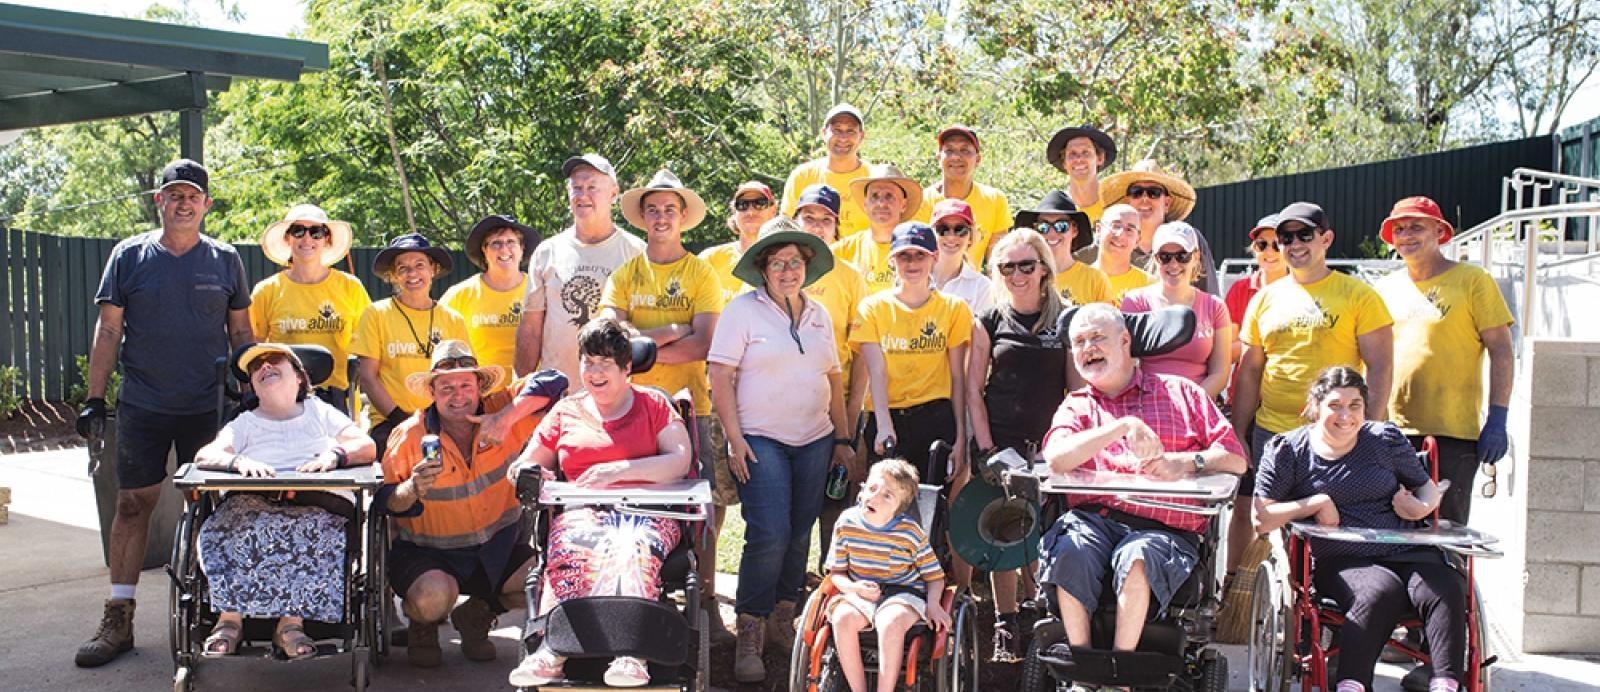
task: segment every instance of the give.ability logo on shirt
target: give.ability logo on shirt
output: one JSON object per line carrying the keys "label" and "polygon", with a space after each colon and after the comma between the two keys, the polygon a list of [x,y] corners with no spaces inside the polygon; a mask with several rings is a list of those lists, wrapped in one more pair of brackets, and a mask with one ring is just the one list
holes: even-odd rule
{"label": "give.ability logo on shirt", "polygon": [[675,277],[670,279],[666,287],[660,295],[642,293],[630,296],[630,309],[685,310],[690,309],[690,298],[683,292],[679,279]]}
{"label": "give.ability logo on shirt", "polygon": [[903,337],[888,335],[883,338],[881,346],[886,351],[897,353],[937,353],[947,350],[948,336],[939,332],[937,325],[932,320],[925,322],[917,336],[908,339]]}
{"label": "give.ability logo on shirt", "polygon": [[511,303],[505,312],[498,314],[471,314],[471,327],[491,327],[514,326],[520,325],[523,310],[521,301],[517,300]]}
{"label": "give.ability logo on shirt", "polygon": [[385,344],[386,352],[389,358],[408,357],[417,357],[426,358],[431,356],[432,349],[442,341],[442,333],[437,327],[428,332],[428,345],[425,351],[417,342],[408,339],[401,341],[390,341]]}
{"label": "give.ability logo on shirt", "polygon": [[285,335],[296,335],[318,333],[338,333],[344,330],[344,318],[338,314],[330,301],[324,301],[319,307],[316,315],[310,318],[286,317],[280,318],[274,321],[278,331]]}

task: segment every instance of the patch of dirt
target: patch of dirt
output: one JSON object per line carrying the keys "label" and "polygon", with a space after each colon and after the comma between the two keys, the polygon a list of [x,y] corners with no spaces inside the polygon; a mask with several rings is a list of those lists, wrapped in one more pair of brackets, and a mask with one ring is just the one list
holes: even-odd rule
{"label": "patch of dirt", "polygon": [[0,418],[0,454],[6,454],[80,447],[86,443],[76,434],[75,425],[77,411],[64,402],[35,400],[25,400],[19,409],[8,418]]}

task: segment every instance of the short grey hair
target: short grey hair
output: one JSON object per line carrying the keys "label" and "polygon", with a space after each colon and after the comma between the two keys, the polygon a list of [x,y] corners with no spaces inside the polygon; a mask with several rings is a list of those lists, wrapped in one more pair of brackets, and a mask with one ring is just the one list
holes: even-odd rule
{"label": "short grey hair", "polygon": [[1132,205],[1125,203],[1118,203],[1104,209],[1100,221],[1100,225],[1105,228],[1109,228],[1112,221],[1119,219],[1123,216],[1129,214],[1138,215],[1138,211]]}
{"label": "short grey hair", "polygon": [[1127,327],[1123,313],[1118,309],[1108,304],[1102,303],[1090,303],[1079,308],[1073,317],[1068,329],[1068,337],[1090,326],[1099,326],[1106,327],[1111,334],[1126,333]]}

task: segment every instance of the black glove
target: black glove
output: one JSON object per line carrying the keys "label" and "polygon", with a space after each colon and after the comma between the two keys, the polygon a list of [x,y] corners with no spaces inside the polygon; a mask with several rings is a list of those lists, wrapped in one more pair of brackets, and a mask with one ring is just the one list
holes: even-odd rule
{"label": "black glove", "polygon": [[77,418],[75,427],[78,434],[86,439],[103,433],[107,413],[105,400],[101,398],[90,398],[85,403]]}

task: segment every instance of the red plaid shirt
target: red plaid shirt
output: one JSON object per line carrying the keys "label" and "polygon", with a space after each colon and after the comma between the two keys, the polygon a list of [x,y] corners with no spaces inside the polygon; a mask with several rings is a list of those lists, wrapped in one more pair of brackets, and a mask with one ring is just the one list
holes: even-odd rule
{"label": "red plaid shirt", "polygon": [[[1047,447],[1054,435],[1069,435],[1109,424],[1122,417],[1132,416],[1143,420],[1159,437],[1165,450],[1171,452],[1196,452],[1219,447],[1232,454],[1245,455],[1229,422],[1199,386],[1184,378],[1147,373],[1136,368],[1129,387],[1116,396],[1109,396],[1088,385],[1067,395],[1054,417],[1044,442]],[[1069,505],[1096,504],[1160,522],[1176,529],[1198,533],[1204,530],[1206,518],[1200,514],[1138,506],[1112,496],[1073,495],[1067,497]],[[1079,467],[1085,470],[1108,470],[1137,474],[1140,466],[1124,439],[1118,438]],[[1164,501],[1199,505],[1198,501],[1172,498]]]}

